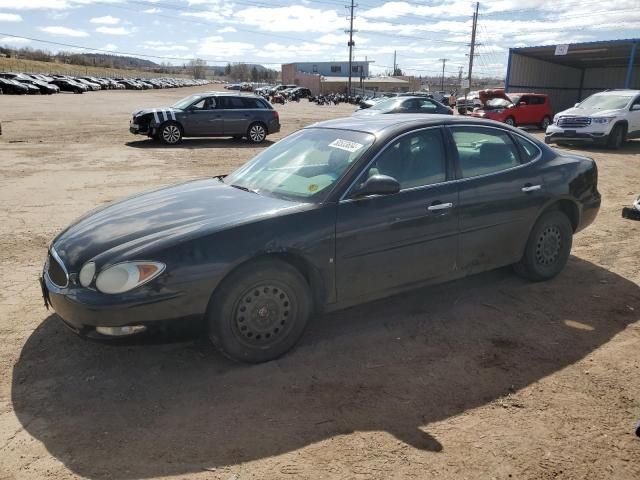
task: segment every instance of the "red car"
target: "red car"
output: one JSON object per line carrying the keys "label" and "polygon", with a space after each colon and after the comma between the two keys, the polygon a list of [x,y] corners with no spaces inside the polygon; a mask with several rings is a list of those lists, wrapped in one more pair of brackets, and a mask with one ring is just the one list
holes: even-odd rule
{"label": "red car", "polygon": [[529,93],[512,93],[506,94],[503,89],[497,89],[493,90],[483,90],[479,92],[480,98],[484,106],[470,113],[471,116],[495,120],[512,126],[521,125],[537,125],[544,130],[551,124],[553,114],[548,96],[543,94]]}

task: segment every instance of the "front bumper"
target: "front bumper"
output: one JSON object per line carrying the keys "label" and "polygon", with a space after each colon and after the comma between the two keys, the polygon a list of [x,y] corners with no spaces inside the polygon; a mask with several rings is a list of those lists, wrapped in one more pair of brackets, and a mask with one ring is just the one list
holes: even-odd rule
{"label": "front bumper", "polygon": [[96,327],[119,327],[143,325],[149,329],[170,321],[194,316],[193,307],[189,308],[195,302],[179,292],[157,292],[150,288],[142,288],[134,294],[108,295],[89,289],[76,286],[60,288],[51,281],[47,274],[43,273],[40,282],[45,306],[50,306],[69,328],[79,335],[92,338],[107,338],[96,332]]}
{"label": "front bumper", "polygon": [[552,143],[573,142],[597,144],[605,144],[608,138],[608,133],[606,125],[601,129],[596,129],[592,127],[588,128],[569,129],[565,129],[556,125],[550,125],[547,129],[545,135],[545,143]]}

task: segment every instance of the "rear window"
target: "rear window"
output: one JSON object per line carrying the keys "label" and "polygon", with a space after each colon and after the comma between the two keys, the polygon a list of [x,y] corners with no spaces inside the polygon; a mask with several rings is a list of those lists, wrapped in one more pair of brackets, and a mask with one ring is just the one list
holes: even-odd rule
{"label": "rear window", "polygon": [[254,98],[242,98],[242,101],[244,105],[244,108],[255,109],[267,109],[268,107],[265,102],[261,101],[260,99]]}
{"label": "rear window", "polygon": [[541,152],[539,148],[532,142],[524,138],[514,134],[514,138],[520,149],[521,155],[522,160],[523,158],[523,163],[527,163],[536,159]]}

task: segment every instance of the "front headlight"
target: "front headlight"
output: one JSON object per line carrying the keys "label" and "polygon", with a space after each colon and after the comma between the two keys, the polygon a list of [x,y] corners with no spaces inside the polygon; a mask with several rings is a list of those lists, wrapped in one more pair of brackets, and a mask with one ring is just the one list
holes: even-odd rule
{"label": "front headlight", "polygon": [[154,279],[164,271],[165,265],[159,262],[145,261],[133,261],[129,262],[125,262],[111,266],[99,273],[96,280],[96,288],[103,293],[110,294],[117,294],[126,292],[144,284]]}
{"label": "front headlight", "polygon": [[591,121],[595,124],[607,124],[615,118],[616,117],[593,117]]}
{"label": "front headlight", "polygon": [[556,115],[553,118],[553,124],[557,124],[559,117],[560,116]]}
{"label": "front headlight", "polygon": [[96,270],[96,266],[94,262],[87,262],[80,271],[79,276],[79,281],[82,286],[86,288],[90,286],[94,278]]}

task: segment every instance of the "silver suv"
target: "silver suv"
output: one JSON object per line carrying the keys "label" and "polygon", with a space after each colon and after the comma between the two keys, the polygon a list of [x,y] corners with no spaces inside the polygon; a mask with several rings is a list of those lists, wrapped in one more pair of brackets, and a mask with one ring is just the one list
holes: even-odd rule
{"label": "silver suv", "polygon": [[619,149],[627,139],[640,138],[640,90],[611,90],[597,93],[578,103],[574,107],[556,114],[551,125],[546,129],[545,143],[595,143],[605,145],[612,149]]}
{"label": "silver suv", "polygon": [[262,143],[268,135],[280,131],[279,114],[268,101],[261,97],[253,95],[230,94],[219,92],[194,94],[179,101],[170,107],[146,109],[135,112],[131,120],[129,129],[131,133],[145,135],[171,145],[177,144],[185,137],[215,137],[226,136],[238,139],[245,137],[252,143]]}

